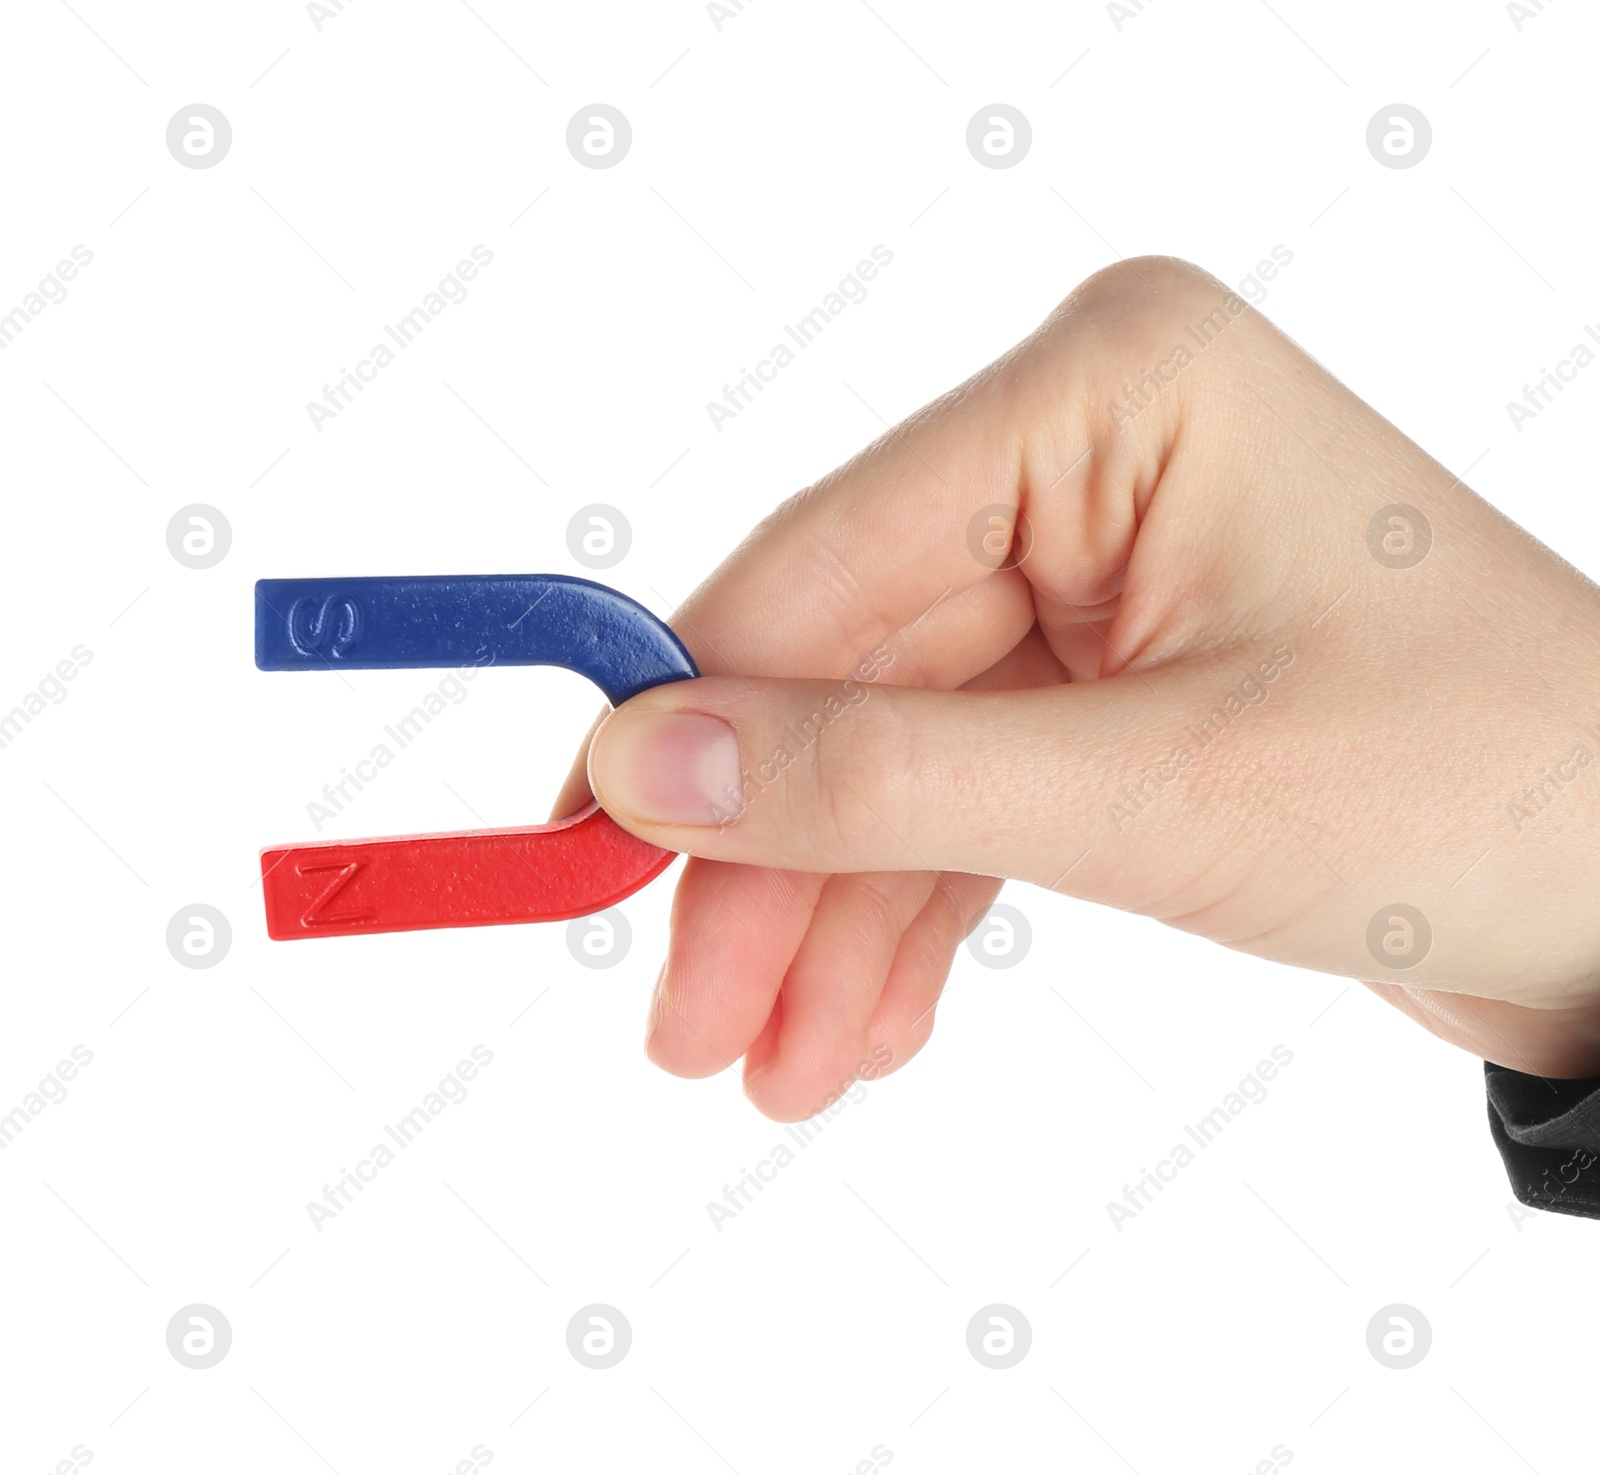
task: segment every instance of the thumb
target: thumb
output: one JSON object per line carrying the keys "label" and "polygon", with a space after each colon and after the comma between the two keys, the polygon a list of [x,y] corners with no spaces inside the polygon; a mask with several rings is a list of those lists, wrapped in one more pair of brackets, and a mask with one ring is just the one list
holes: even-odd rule
{"label": "thumb", "polygon": [[[622,705],[603,722],[589,753],[589,779],[596,798],[621,825],[652,844],[717,860],[808,872],[959,871],[1054,885],[1095,835],[1110,835],[1106,813],[1131,744],[1151,728],[1154,691],[1139,677],[1127,675],[1075,686],[1000,692],[944,692],[882,684],[714,677],[659,686]],[[1131,844],[1160,844],[1155,826],[1145,835],[1118,839],[1124,862]]]}

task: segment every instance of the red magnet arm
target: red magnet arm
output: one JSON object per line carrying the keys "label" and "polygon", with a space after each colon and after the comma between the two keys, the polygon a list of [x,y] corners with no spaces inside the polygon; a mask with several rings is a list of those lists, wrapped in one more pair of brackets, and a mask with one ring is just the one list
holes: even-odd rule
{"label": "red magnet arm", "polygon": [[629,835],[592,803],[578,813],[551,824],[500,830],[452,832],[325,844],[290,845],[263,850],[261,857],[268,934],[275,940],[408,930],[564,920],[617,904],[660,874],[676,856]]}

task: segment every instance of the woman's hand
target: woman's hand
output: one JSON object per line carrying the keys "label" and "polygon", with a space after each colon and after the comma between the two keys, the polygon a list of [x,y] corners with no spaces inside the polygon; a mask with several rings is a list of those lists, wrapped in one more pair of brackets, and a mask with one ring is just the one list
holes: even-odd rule
{"label": "woman's hand", "polygon": [[706,1076],[745,1056],[746,1089],[761,1110],[782,1120],[809,1116],[874,1060],[904,1064],[926,1041],[954,951],[1008,877],[1143,914],[1262,957],[1360,978],[1443,1037],[1516,1069],[1559,1076],[1600,1072],[1600,595],[1586,579],[1486,504],[1213,278],[1179,261],[1132,260],[1089,279],[1032,337],[764,520],[673,620],[707,676],[650,690],[605,719],[588,754],[592,790],[617,821],[646,840],[689,853],[650,1023],[650,1057],[677,1075]]}

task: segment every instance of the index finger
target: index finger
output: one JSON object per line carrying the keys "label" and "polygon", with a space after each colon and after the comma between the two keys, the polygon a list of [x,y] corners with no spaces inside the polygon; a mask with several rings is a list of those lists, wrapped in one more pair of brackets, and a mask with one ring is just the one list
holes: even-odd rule
{"label": "index finger", "polygon": [[[1019,449],[995,391],[977,387],[982,375],[926,406],[823,479],[793,496],[761,522],[669,619],[704,675],[845,678],[882,640],[980,583],[994,570],[968,547],[967,530],[976,510],[1014,512],[1019,500]],[[1026,625],[1005,619],[993,639],[978,639],[979,650],[967,649],[974,632],[950,640],[932,636],[950,668],[937,684],[955,687],[990,665]],[[602,712],[589,731],[551,811],[553,818],[573,811],[592,798],[586,776],[587,749],[606,713]]]}
{"label": "index finger", "polygon": [[968,549],[967,528],[976,512],[989,506],[1015,510],[1019,500],[1020,449],[1010,415],[993,381],[979,377],[924,408],[767,517],[688,599],[671,621],[707,675],[845,677],[883,638],[919,619],[937,602],[960,595],[993,572]]}

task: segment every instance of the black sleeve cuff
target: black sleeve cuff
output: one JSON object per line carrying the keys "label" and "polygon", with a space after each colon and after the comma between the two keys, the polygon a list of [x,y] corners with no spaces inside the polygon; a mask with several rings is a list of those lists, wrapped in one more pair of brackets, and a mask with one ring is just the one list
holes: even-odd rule
{"label": "black sleeve cuff", "polygon": [[1600,1219],[1600,1077],[1566,1080],[1527,1075],[1485,1062],[1490,1130],[1504,1161],[1515,1197],[1523,1204],[1549,1211]]}

